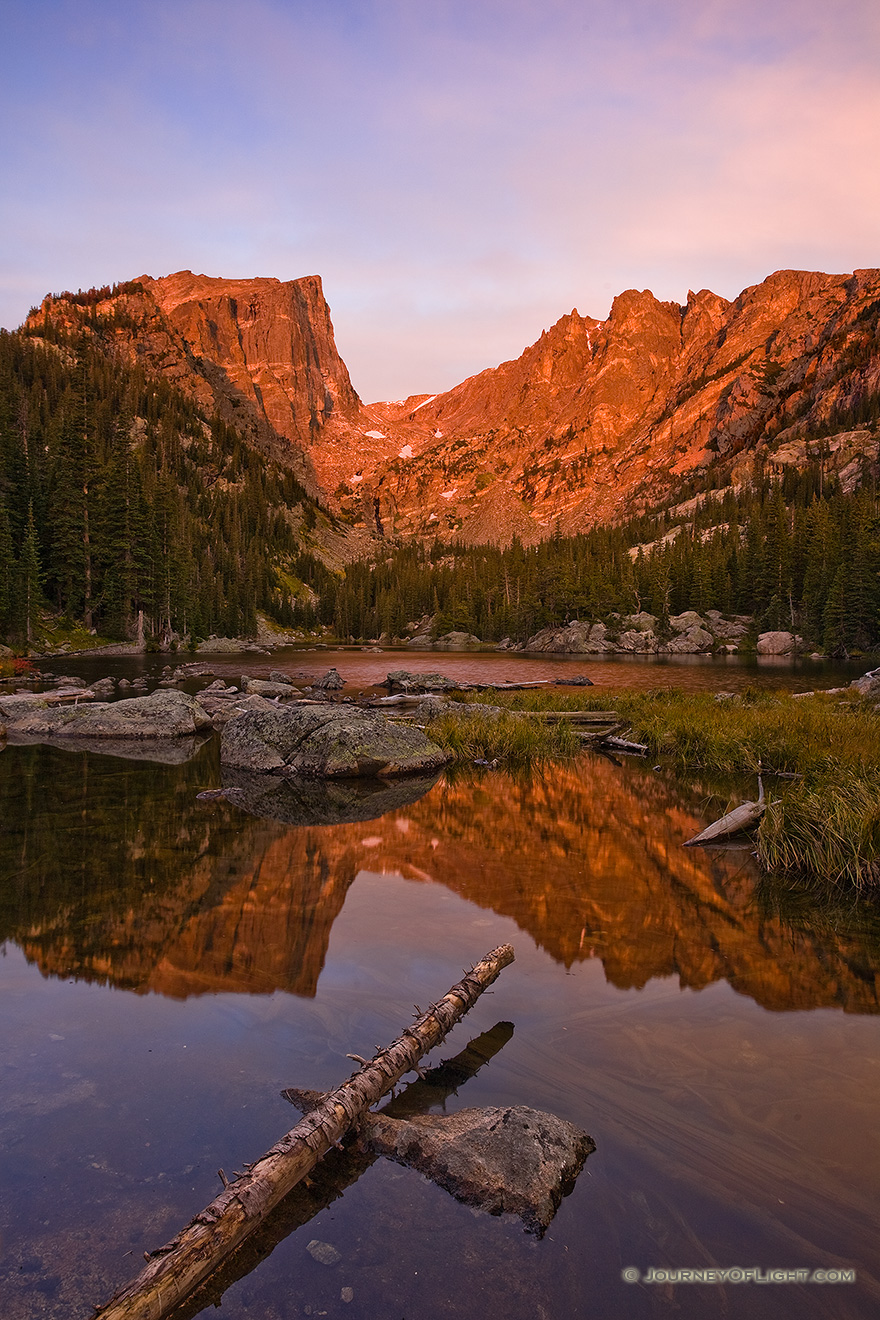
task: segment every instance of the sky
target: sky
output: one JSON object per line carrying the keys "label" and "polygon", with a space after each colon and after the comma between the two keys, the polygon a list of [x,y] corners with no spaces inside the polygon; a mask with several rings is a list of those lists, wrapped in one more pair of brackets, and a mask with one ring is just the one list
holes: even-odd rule
{"label": "sky", "polygon": [[341,353],[364,402],[439,391],[519,353],[570,308],[604,319],[616,294],[633,286],[682,303],[689,289],[709,288],[729,298],[781,267],[841,272],[880,265],[880,6],[873,0],[468,0],[0,0],[0,325],[14,329],[44,294],[185,269],[224,277],[321,275]]}

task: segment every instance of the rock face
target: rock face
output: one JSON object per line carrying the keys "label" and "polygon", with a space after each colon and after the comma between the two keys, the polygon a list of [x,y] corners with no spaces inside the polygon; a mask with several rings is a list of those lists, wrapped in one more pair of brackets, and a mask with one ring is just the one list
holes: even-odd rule
{"label": "rock face", "polygon": [[74,737],[88,739],[162,739],[184,737],[212,729],[211,719],[195,698],[177,690],[157,690],[148,696],[132,698],[113,703],[98,703],[82,706],[34,710],[10,724],[15,733],[44,737]]}
{"label": "rock face", "polygon": [[[880,348],[875,331],[880,311],[880,270],[857,270],[852,276],[781,270],[729,302],[705,289],[682,304],[660,302],[648,290],[620,293],[604,322],[572,311],[548,330],[517,359],[485,371],[441,395],[385,407],[383,430],[398,441],[397,456],[372,472],[365,468],[347,503],[379,499],[383,524],[392,524],[396,534],[415,531],[505,543],[515,533],[525,542],[619,520],[644,508],[673,503],[676,486],[684,479],[713,468],[719,488],[742,480],[756,451],[770,464],[803,463],[809,444],[802,438],[809,426],[825,425],[836,409],[848,410],[880,386]],[[832,438],[828,448],[844,482],[857,481],[862,455],[877,463],[879,437],[867,430]]]}
{"label": "rock face", "polygon": [[[160,278],[139,277],[140,292],[128,292],[96,305],[98,316],[118,315],[110,334],[113,351],[183,389],[210,413],[214,411],[246,431],[254,444],[292,468],[310,494],[332,490],[351,468],[352,456],[360,450],[374,458],[385,457],[389,448],[363,437],[369,426],[336,345],[328,308],[318,275],[284,282],[275,278],[221,279],[184,271]],[[47,317],[67,324],[82,319],[81,310],[66,302],[47,298],[28,323],[36,327]],[[199,650],[242,649],[232,638],[228,646],[202,644]],[[329,467],[319,461],[326,450]]]}
{"label": "rock face", "polygon": [[222,765],[263,774],[269,773],[286,777],[307,776],[325,778],[368,776],[386,777],[407,774],[422,774],[438,769],[451,758],[415,728],[388,722],[382,715],[348,706],[309,706],[247,712],[230,720],[222,732],[221,759]]}
{"label": "rock face", "polygon": [[550,1223],[566,1191],[573,1185],[588,1155],[596,1149],[591,1138],[575,1126],[552,1115],[522,1106],[503,1108],[465,1109],[449,1116],[425,1115],[406,1120],[389,1118],[381,1114],[368,1115],[367,1139],[370,1149],[422,1172],[465,1204],[478,1206],[492,1214],[512,1213],[521,1216],[528,1231],[541,1236]]}

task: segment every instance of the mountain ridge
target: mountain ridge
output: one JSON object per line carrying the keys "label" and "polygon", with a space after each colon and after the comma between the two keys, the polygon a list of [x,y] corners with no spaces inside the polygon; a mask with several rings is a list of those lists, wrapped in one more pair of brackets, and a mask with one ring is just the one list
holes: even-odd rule
{"label": "mountain ridge", "polygon": [[[108,325],[113,350],[174,381],[229,421],[246,422],[254,444],[292,468],[305,487],[346,519],[378,536],[430,537],[505,544],[515,535],[526,543],[616,522],[677,499],[687,484],[721,487],[743,482],[754,463],[772,460],[774,448],[796,446],[812,436],[853,430],[867,421],[866,458],[875,463],[880,371],[880,269],[865,269],[842,275],[781,269],[730,301],[703,288],[681,304],[660,301],[647,289],[618,293],[605,321],[571,310],[514,359],[485,369],[447,391],[364,405],[338,352],[320,277],[227,279],[184,272],[134,282],[139,292],[112,295],[89,311]],[[26,323],[33,333],[46,318],[84,321],[72,294],[47,299]]]}

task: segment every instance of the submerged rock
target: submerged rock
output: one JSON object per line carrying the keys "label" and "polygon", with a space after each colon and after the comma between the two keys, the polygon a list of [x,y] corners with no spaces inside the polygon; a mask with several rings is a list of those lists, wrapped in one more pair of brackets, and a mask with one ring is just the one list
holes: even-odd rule
{"label": "submerged rock", "polygon": [[551,1221],[565,1193],[570,1190],[595,1144],[586,1133],[563,1119],[524,1106],[466,1109],[451,1115],[422,1115],[407,1119],[394,1119],[380,1113],[366,1115],[365,1140],[371,1150],[420,1171],[465,1204],[479,1207],[493,1214],[512,1213],[521,1217],[527,1230],[541,1236]]}
{"label": "submerged rock", "polygon": [[221,741],[221,764],[259,773],[270,773],[286,777],[307,776],[322,778],[373,776],[381,777],[430,772],[445,764],[451,757],[414,727],[391,723],[377,712],[350,706],[308,706],[277,707],[270,711],[249,711],[232,719],[224,728]]}

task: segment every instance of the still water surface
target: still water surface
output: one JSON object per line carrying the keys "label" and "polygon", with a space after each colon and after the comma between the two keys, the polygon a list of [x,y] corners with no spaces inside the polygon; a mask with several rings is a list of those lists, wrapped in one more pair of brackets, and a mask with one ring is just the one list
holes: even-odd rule
{"label": "still water surface", "polygon": [[[348,1053],[371,1055],[489,948],[509,939],[517,957],[434,1057],[447,1057],[498,1022],[513,1023],[513,1037],[445,1106],[524,1104],[549,1110],[586,1128],[598,1146],[542,1241],[524,1235],[519,1223],[466,1209],[418,1174],[383,1160],[329,1170],[273,1226],[270,1255],[225,1290],[222,1313],[231,1320],[288,1320],[305,1314],[399,1320],[560,1317],[870,1317],[880,1310],[877,1228],[880,1176],[879,928],[874,911],[856,903],[830,908],[759,882],[748,851],[683,851],[680,844],[710,816],[708,785],[675,782],[636,761],[618,766],[595,756],[533,775],[469,772],[447,776],[374,819],[315,826],[254,817],[224,802],[197,803],[196,792],[221,782],[214,740],[175,766],[52,747],[7,747],[0,755],[0,1032],[2,1183],[0,1206],[0,1313],[9,1320],[86,1316],[219,1190],[218,1168],[230,1174],[269,1147],[297,1118],[278,1093],[287,1085],[327,1088],[349,1075]],[[623,1283],[620,1270],[706,1266],[856,1268],[856,1284],[686,1286]],[[309,662],[375,665],[379,679],[398,657],[323,653]],[[305,1249],[313,1239],[333,1244],[342,1259],[322,1266]],[[422,656],[423,666],[450,672],[458,656]]]}

